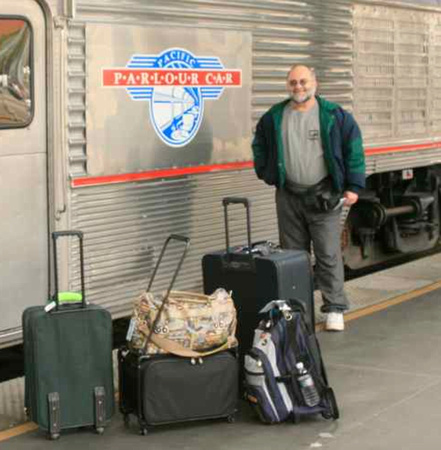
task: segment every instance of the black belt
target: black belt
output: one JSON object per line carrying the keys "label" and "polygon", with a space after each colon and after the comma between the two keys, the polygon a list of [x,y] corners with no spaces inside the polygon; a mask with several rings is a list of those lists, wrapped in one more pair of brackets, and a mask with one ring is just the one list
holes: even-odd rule
{"label": "black belt", "polygon": [[324,178],[319,182],[313,185],[304,185],[300,184],[287,180],[285,182],[284,188],[289,192],[296,195],[308,197],[317,195],[326,191],[332,191],[332,181],[329,176]]}
{"label": "black belt", "polygon": [[341,200],[341,193],[333,191],[331,176],[328,176],[318,183],[311,186],[300,185],[286,180],[284,188],[288,193],[298,197],[307,209],[318,212],[326,212],[333,211],[337,206]]}

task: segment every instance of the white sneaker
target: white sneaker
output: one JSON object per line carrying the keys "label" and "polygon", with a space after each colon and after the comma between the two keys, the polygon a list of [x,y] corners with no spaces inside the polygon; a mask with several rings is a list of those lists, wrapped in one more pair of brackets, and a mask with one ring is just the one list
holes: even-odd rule
{"label": "white sneaker", "polygon": [[325,330],[330,331],[343,331],[344,329],[344,322],[343,313],[335,312],[331,312],[327,314],[327,316],[325,326]]}

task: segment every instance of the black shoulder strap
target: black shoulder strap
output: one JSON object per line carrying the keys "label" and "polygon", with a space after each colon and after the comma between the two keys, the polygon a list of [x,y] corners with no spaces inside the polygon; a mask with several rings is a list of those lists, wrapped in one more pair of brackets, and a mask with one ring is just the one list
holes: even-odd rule
{"label": "black shoulder strap", "polygon": [[286,345],[289,345],[293,349],[296,361],[297,362],[301,361],[301,353],[299,350],[297,335],[296,330],[296,325],[295,321],[301,319],[301,313],[293,312],[292,319],[290,320],[286,320],[286,329],[287,333],[286,340]]}

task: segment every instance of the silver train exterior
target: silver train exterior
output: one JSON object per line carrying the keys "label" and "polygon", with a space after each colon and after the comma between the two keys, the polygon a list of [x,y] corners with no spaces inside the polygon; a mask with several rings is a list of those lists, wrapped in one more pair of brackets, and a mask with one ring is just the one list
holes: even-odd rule
{"label": "silver train exterior", "polygon": [[[361,126],[366,145],[368,187],[357,207],[343,213],[344,229],[342,242],[346,264],[354,269],[405,253],[434,247],[439,237],[439,172],[441,157],[441,11],[437,2],[233,0],[2,0],[0,6],[0,187],[1,191],[0,260],[0,347],[21,342],[21,312],[27,306],[45,303],[54,285],[49,236],[52,230],[77,229],[85,232],[86,282],[88,300],[106,306],[116,318],[129,314],[133,300],[145,286],[161,246],[168,233],[179,233],[191,237],[191,248],[176,286],[181,289],[202,290],[200,259],[205,252],[225,247],[222,197],[243,196],[250,198],[253,240],[278,239],[273,190],[255,178],[250,147],[255,122],[270,105],[284,98],[287,68],[296,61],[316,68],[322,95],[352,110]],[[62,289],[79,289],[78,248],[74,242],[67,242],[60,251]],[[245,242],[243,211],[234,209],[230,226],[232,245]],[[161,291],[166,285],[179,249],[172,248],[154,288]]]}

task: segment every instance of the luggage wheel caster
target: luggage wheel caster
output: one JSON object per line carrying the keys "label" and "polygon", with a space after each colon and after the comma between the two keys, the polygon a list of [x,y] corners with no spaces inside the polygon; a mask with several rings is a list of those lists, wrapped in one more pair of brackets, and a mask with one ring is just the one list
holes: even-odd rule
{"label": "luggage wheel caster", "polygon": [[322,417],[328,420],[330,419],[337,420],[340,416],[338,407],[336,401],[335,395],[332,389],[333,388],[327,388],[324,393],[325,404],[327,404],[329,409],[322,412]]}
{"label": "luggage wheel caster", "polygon": [[102,435],[104,432],[104,427],[97,427],[95,430],[97,434]]}
{"label": "luggage wheel caster", "polygon": [[142,428],[140,429],[140,433],[143,437],[144,436],[148,435],[148,429],[146,428]]}
{"label": "luggage wheel caster", "polygon": [[292,422],[295,424],[299,424],[300,422],[300,414],[299,414],[295,412],[293,412],[292,417]]}
{"label": "luggage wheel caster", "polygon": [[124,424],[125,426],[129,426],[130,422],[130,418],[129,414],[124,414],[123,419]]}
{"label": "luggage wheel caster", "polygon": [[227,422],[230,423],[234,423],[236,420],[235,416],[232,413],[231,415],[227,416]]}
{"label": "luggage wheel caster", "polygon": [[60,437],[60,433],[49,433],[48,435],[48,439],[51,440],[58,440]]}

